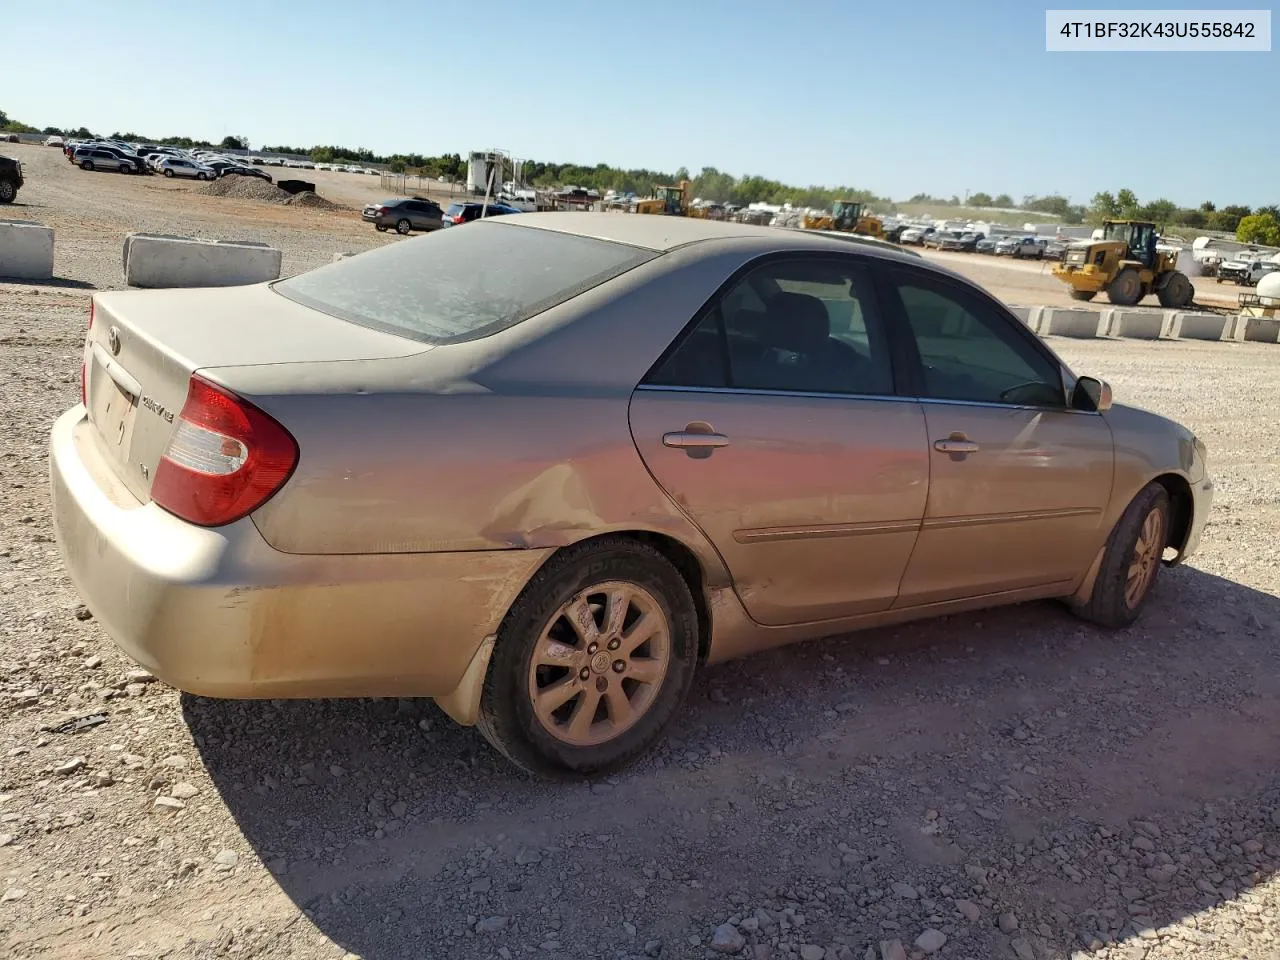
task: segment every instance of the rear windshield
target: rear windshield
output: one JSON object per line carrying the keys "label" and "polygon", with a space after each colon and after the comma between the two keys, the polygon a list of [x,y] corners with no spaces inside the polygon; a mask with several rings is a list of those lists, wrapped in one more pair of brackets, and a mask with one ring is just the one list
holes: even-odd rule
{"label": "rear windshield", "polygon": [[653,251],[602,240],[503,223],[478,221],[457,229],[436,231],[411,240],[395,243],[274,283],[273,289],[289,299],[338,318],[427,343],[440,344],[477,339],[505,329],[657,256]]}
{"label": "rear windshield", "polygon": [[455,216],[461,214],[465,210],[467,205],[458,203],[452,203],[447,209],[447,213],[451,216]]}

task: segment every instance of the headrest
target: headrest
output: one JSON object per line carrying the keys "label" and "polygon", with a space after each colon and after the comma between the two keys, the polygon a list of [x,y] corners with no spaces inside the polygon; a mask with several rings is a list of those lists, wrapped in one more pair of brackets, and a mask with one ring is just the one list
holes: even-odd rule
{"label": "headrest", "polygon": [[826,308],[820,299],[811,295],[795,293],[781,293],[770,300],[768,306],[768,324],[770,339],[774,344],[798,353],[810,352],[821,348],[828,339],[830,332],[830,321]]}

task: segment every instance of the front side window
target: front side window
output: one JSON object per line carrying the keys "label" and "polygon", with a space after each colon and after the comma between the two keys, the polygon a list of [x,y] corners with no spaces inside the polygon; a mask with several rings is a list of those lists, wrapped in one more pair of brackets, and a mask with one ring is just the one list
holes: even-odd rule
{"label": "front side window", "polygon": [[864,268],[856,261],[824,258],[798,258],[769,263],[750,272],[728,290],[646,380],[656,385],[861,395],[886,395],[894,392],[889,348],[874,302],[871,281]]}
{"label": "front side window", "polygon": [[950,284],[921,275],[897,274],[893,285],[922,360],[924,396],[934,399],[1065,408],[1065,397],[1060,368],[1018,333],[1009,319],[979,299]]}

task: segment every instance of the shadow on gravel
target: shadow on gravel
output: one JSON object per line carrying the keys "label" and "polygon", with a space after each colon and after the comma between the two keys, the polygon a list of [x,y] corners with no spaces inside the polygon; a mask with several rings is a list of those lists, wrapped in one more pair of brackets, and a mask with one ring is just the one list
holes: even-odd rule
{"label": "shadow on gravel", "polygon": [[0,284],[7,284],[24,287],[43,287],[97,290],[96,284],[86,281],[56,277],[45,280],[14,279],[0,275]]}
{"label": "shadow on gravel", "polygon": [[[504,944],[518,953],[567,941],[562,955],[641,956],[650,937],[668,944],[661,956],[706,956],[706,938],[716,925],[765,903],[797,904],[808,919],[803,938],[863,957],[867,946],[935,926],[955,945],[946,955],[1058,958],[1101,942],[1135,950],[1173,924],[1172,954],[1198,952],[1218,934],[1193,928],[1200,911],[1247,892],[1280,868],[1280,665],[1276,650],[1280,599],[1189,567],[1166,572],[1141,623],[1114,635],[1083,624],[1056,604],[1032,604],[858,634],[780,650],[704,671],[667,742],[630,772],[594,786],[539,784],[511,770],[474,732],[456,727],[428,701],[217,701],[185,697],[184,713],[222,798],[283,891],[336,943],[368,960],[440,955],[490,957]],[[894,901],[893,883],[918,886],[921,900]],[[954,903],[969,900],[981,919],[967,923]],[[1017,931],[995,924],[1003,912],[1017,913]]]}

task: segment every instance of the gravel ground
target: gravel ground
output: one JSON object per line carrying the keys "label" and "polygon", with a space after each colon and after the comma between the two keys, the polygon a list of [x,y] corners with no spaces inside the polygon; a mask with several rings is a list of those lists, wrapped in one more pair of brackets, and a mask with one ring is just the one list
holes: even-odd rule
{"label": "gravel ground", "polygon": [[474,732],[455,727],[431,702],[406,700],[223,702],[180,695],[135,669],[102,633],[62,573],[47,516],[45,445],[51,419],[75,401],[88,291],[72,284],[119,285],[119,240],[131,228],[268,239],[283,246],[291,270],[387,239],[346,216],[263,203],[262,221],[238,213],[249,202],[202,197],[160,181],[81,173],[63,165],[23,194],[30,215],[58,225],[61,285],[0,285],[0,741],[0,956],[17,958],[222,957],[302,958],[725,957],[863,960],[1096,957],[1251,959],[1280,957],[1280,654],[1280,457],[1275,440],[1277,347],[1255,344],[1053,341],[1073,367],[1110,379],[1119,398],[1179,417],[1206,439],[1219,493],[1195,563],[1165,574],[1141,623],[1120,635],[1093,629],[1046,602],[809,643],[704,671],[668,742],[631,772],[587,788],[535,784],[501,763]]}

